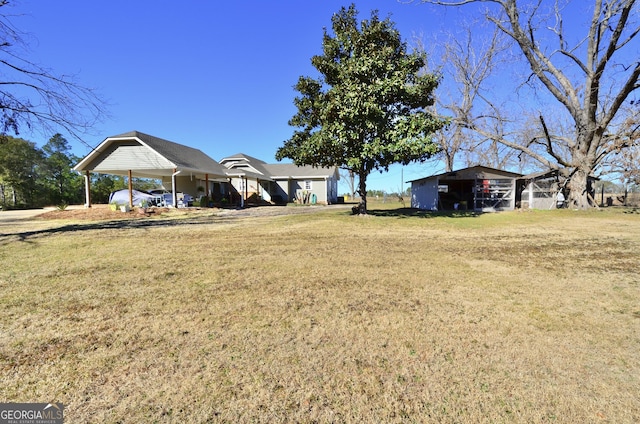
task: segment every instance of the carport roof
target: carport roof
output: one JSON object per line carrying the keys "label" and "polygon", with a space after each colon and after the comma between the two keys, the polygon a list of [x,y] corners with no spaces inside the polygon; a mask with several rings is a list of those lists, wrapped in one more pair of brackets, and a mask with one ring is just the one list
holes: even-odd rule
{"label": "carport roof", "polygon": [[[225,177],[225,169],[217,162],[199,150],[137,131],[133,131],[108,137],[88,155],[73,168],[77,171],[93,171],[102,173],[119,175],[127,173],[131,170],[135,176],[167,176],[173,173],[174,169],[199,175],[207,174],[212,177]],[[135,160],[128,154],[119,153],[118,149],[135,149]]]}

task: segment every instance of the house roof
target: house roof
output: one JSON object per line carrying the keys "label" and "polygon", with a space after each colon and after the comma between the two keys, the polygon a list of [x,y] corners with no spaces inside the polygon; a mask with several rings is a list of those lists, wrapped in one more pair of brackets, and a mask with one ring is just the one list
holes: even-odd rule
{"label": "house roof", "polygon": [[267,163],[263,161],[254,157],[247,155],[243,153],[237,153],[237,154],[226,157],[221,160],[220,163],[223,163],[231,161],[243,161],[250,162],[255,164],[262,163],[260,164],[265,164]]}
{"label": "house roof", "polygon": [[337,168],[320,168],[309,166],[298,166],[294,164],[268,164],[261,160],[242,153],[238,153],[221,159],[220,163],[228,168],[227,173],[228,176],[242,176],[264,180],[285,179],[328,178],[334,176],[338,176]]}
{"label": "house roof", "polygon": [[234,177],[238,177],[242,176],[252,178],[266,180],[271,180],[269,173],[265,168],[266,163],[264,161],[242,153],[237,153],[237,154],[221,159],[220,163],[227,168],[226,173],[229,176]]}
{"label": "house roof", "polygon": [[294,164],[267,164],[265,167],[274,179],[286,179],[323,178],[328,178],[333,176],[337,176],[338,172],[336,167],[328,168],[324,168],[309,166],[298,166]]}
{"label": "house roof", "polygon": [[78,171],[92,171],[110,174],[121,175],[132,171],[133,175],[138,176],[154,177],[171,175],[176,170],[203,176],[207,174],[213,178],[225,176],[225,169],[217,162],[199,150],[137,131],[132,131],[123,134],[108,137],[73,168]]}
{"label": "house roof", "polygon": [[481,178],[493,178],[497,176],[511,178],[518,178],[522,177],[522,174],[512,172],[490,167],[479,165],[460,169],[454,171],[437,174],[408,181],[409,183],[436,178],[441,180],[446,179],[458,179]]}

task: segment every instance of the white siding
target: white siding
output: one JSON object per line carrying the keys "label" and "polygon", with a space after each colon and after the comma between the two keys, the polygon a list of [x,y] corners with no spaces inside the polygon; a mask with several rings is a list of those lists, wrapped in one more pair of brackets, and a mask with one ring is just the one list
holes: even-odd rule
{"label": "white siding", "polygon": [[[329,183],[326,179],[321,179],[305,178],[307,179],[295,180],[291,180],[291,186],[290,199],[296,196],[301,195],[302,192],[309,192],[311,196],[315,194],[317,203],[327,203],[328,199],[328,191],[330,187]],[[311,181],[311,190],[305,189],[305,181]]]}
{"label": "white siding", "polygon": [[107,171],[117,169],[142,170],[157,169],[169,169],[175,166],[163,157],[150,150],[150,149],[139,144],[123,143],[114,143],[93,162],[90,167],[95,172]]}
{"label": "white siding", "polygon": [[411,207],[423,210],[438,210],[438,178],[431,178],[412,182],[411,189]]}

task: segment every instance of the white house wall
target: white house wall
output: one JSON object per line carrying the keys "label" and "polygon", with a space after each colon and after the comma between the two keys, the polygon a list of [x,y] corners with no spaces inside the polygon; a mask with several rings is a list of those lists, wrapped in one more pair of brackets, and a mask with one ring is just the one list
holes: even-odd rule
{"label": "white house wall", "polygon": [[287,202],[291,201],[291,194],[289,185],[289,180],[278,180],[274,182],[274,188],[278,191],[273,193],[274,196],[277,195],[281,196],[282,201]]}
{"label": "white house wall", "polygon": [[[321,180],[309,178],[310,179],[292,180],[291,186],[290,199],[297,196],[298,192],[308,192],[312,195],[316,195],[317,203],[327,203],[328,195],[328,185],[327,180],[323,179]],[[305,187],[305,181],[311,181],[311,188],[309,191]]]}
{"label": "white house wall", "polygon": [[[276,180],[272,186],[275,190],[270,194],[281,196],[286,202],[292,202],[300,192],[307,191],[312,194],[316,194],[316,201],[319,203],[335,203],[338,199],[338,184],[335,178],[321,179],[306,178],[298,180]],[[311,190],[305,190],[305,181],[311,181]]]}
{"label": "white house wall", "polygon": [[434,211],[438,209],[438,178],[431,178],[429,179],[420,180],[412,182],[411,189],[411,207],[423,210],[432,210]]}
{"label": "white house wall", "polygon": [[245,192],[247,182],[242,178],[234,177],[230,179],[230,183],[233,188],[238,193],[242,196]]}
{"label": "white house wall", "polygon": [[[175,177],[176,183],[177,191],[183,193],[191,194],[194,198],[201,194],[197,190],[197,186],[204,186],[201,180],[195,177],[178,175]],[[172,182],[171,177],[162,177],[162,185],[165,189],[169,191],[173,191]],[[210,183],[211,186],[211,180]]]}

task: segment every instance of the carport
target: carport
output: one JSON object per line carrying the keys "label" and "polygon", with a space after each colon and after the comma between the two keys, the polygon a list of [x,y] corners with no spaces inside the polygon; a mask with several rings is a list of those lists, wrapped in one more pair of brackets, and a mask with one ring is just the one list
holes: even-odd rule
{"label": "carport", "polygon": [[173,198],[173,205],[177,205],[178,185],[194,190],[196,186],[205,186],[205,193],[209,194],[210,188],[209,182],[220,182],[227,181],[224,167],[201,151],[187,146],[135,131],[115,136],[108,137],[90,153],[77,164],[73,169],[85,175],[85,207],[91,207],[91,181],[90,172],[114,175],[127,176],[129,185],[129,203],[132,208],[132,177],[161,179],[165,181],[170,181]]}

